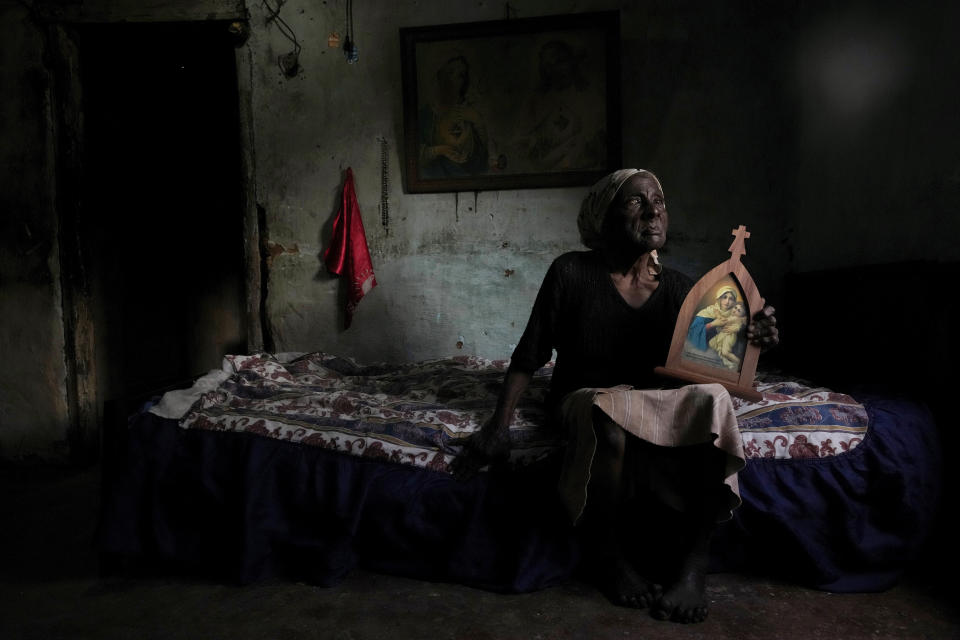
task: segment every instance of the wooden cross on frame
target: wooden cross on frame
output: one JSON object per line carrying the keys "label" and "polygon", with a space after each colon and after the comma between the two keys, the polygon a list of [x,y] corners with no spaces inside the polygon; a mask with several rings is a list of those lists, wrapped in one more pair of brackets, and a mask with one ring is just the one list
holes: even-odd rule
{"label": "wooden cross on frame", "polygon": [[742,256],[746,255],[745,244],[745,240],[751,236],[744,225],[741,225],[734,229],[731,233],[735,238],[728,250],[732,255],[735,258],[739,261]]}

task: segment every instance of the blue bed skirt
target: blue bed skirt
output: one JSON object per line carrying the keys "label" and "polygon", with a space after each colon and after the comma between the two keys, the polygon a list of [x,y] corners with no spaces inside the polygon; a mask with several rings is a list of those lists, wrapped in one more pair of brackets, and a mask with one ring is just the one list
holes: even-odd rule
{"label": "blue bed skirt", "polygon": [[[143,412],[133,419],[127,433],[126,455],[117,468],[106,472],[98,545],[104,560],[126,559],[156,567],[248,583],[276,576],[333,586],[356,567],[430,580],[449,581],[501,592],[526,592],[551,586],[572,576],[579,558],[575,535],[554,492],[560,464],[556,457],[518,471],[492,471],[461,483],[445,473],[367,459],[251,434],[181,429],[176,422]],[[934,423],[925,406],[903,399],[858,394],[871,419],[867,438],[852,451],[828,458],[777,460],[750,459],[739,477],[743,504],[715,536],[712,570],[755,570],[813,587],[839,592],[883,590],[893,585],[909,567],[934,524],[940,494],[941,456]]]}

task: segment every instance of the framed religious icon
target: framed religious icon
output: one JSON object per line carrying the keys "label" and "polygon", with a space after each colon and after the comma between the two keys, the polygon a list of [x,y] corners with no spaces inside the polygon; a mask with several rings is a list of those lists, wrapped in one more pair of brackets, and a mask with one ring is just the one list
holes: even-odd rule
{"label": "framed religious icon", "polygon": [[522,19],[404,28],[400,30],[404,121],[404,179],[407,192],[446,192],[588,185],[621,165],[619,12],[606,11]]}
{"label": "framed religious icon", "polygon": [[742,263],[741,258],[745,253],[745,240],[751,236],[742,225],[732,231],[735,238],[729,249],[731,257],[711,270],[694,285],[681,307],[666,364],[656,369],[659,374],[696,383],[720,383],[734,395],[758,401],[762,396],[753,385],[760,348],[747,342],[746,335],[751,316],[764,307],[764,300],[760,295],[752,278]]}

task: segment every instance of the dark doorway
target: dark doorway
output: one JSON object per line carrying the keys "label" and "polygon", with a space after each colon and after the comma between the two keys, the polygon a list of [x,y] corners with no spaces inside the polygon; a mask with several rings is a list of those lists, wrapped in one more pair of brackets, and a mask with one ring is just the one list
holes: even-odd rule
{"label": "dark doorway", "polygon": [[89,277],[96,355],[97,395],[103,400],[128,396],[195,376],[219,365],[223,354],[245,351],[243,220],[236,69],[233,44],[224,23],[206,22],[90,25],[78,27],[77,39],[82,81],[84,124],[83,194],[78,232],[81,252]]}

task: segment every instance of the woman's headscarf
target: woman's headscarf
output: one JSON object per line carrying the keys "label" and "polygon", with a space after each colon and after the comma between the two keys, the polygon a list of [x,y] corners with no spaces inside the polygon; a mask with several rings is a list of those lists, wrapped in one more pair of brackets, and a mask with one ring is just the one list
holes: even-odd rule
{"label": "woman's headscarf", "polygon": [[602,243],[602,229],[604,220],[610,205],[620,188],[629,178],[638,173],[645,173],[652,177],[657,183],[658,187],[662,188],[655,175],[646,170],[629,168],[615,171],[601,179],[592,186],[582,203],[578,217],[578,227],[583,244],[592,249],[600,248]]}

